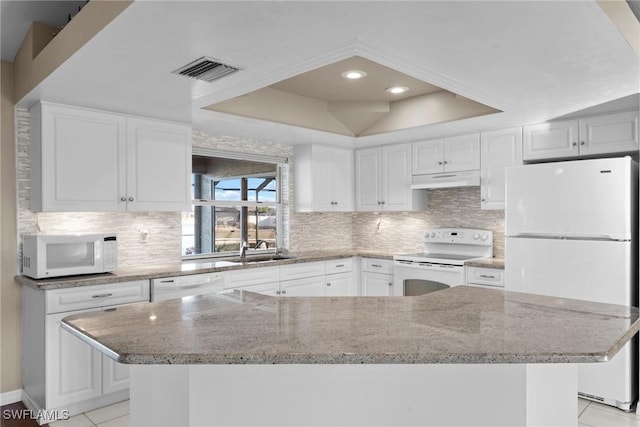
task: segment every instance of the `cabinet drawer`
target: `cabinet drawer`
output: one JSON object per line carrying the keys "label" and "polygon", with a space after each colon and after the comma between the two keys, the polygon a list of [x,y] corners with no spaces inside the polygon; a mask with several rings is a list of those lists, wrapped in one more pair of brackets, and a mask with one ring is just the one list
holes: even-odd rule
{"label": "cabinet drawer", "polygon": [[465,267],[467,280],[467,284],[476,284],[493,286],[500,287],[504,287],[503,275],[505,270],[492,268],[472,267]]}
{"label": "cabinet drawer", "polygon": [[362,271],[373,272],[378,273],[389,274],[393,274],[393,261],[391,260],[370,258],[362,258]]}
{"label": "cabinet drawer", "polygon": [[114,305],[145,301],[149,301],[150,297],[148,280],[135,281],[91,286],[86,286],[46,291],[46,310],[47,314],[102,307]]}
{"label": "cabinet drawer", "polygon": [[265,267],[249,268],[225,272],[225,288],[235,288],[275,282],[279,282],[279,268],[274,266],[275,267]]}
{"label": "cabinet drawer", "polygon": [[319,261],[315,262],[311,262],[287,265],[280,266],[280,281],[293,280],[308,277],[321,276],[325,276],[325,261]]}
{"label": "cabinet drawer", "polygon": [[344,258],[346,259],[329,260],[325,261],[326,274],[332,274],[343,273],[352,271],[353,265],[353,258]]}

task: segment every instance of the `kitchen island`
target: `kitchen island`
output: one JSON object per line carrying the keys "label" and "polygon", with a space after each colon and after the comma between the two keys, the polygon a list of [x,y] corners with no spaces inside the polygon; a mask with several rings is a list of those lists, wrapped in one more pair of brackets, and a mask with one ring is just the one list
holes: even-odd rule
{"label": "kitchen island", "polygon": [[107,311],[80,314],[64,318],[62,326],[118,362],[131,364],[131,425],[388,425],[577,425],[577,363],[606,362],[639,330],[638,310],[635,308],[461,286],[417,297],[368,297],[282,298],[239,291],[152,303],[135,304]]}

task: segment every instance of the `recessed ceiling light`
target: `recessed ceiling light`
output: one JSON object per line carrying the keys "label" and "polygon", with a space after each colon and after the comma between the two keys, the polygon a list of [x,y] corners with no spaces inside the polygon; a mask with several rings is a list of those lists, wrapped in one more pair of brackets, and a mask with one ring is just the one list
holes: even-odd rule
{"label": "recessed ceiling light", "polygon": [[368,74],[366,72],[358,70],[349,70],[351,71],[346,71],[341,74],[342,77],[348,79],[359,79],[364,77]]}
{"label": "recessed ceiling light", "polygon": [[384,89],[388,92],[394,94],[401,94],[406,92],[410,89],[408,87],[398,86],[393,86],[395,87],[391,87]]}

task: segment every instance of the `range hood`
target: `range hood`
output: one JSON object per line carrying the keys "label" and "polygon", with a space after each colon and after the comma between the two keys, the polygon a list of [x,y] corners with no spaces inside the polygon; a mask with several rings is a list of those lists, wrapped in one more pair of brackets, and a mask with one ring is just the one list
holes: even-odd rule
{"label": "range hood", "polygon": [[431,189],[457,187],[480,186],[480,170],[469,170],[471,171],[449,172],[435,174],[413,175],[411,189]]}

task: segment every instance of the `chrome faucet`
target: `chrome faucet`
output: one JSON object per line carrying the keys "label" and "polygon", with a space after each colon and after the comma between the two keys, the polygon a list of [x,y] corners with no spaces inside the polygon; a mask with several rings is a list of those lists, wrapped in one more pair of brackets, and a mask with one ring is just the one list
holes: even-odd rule
{"label": "chrome faucet", "polygon": [[244,260],[246,256],[247,246],[247,242],[241,242],[239,254],[239,258],[242,260]]}

